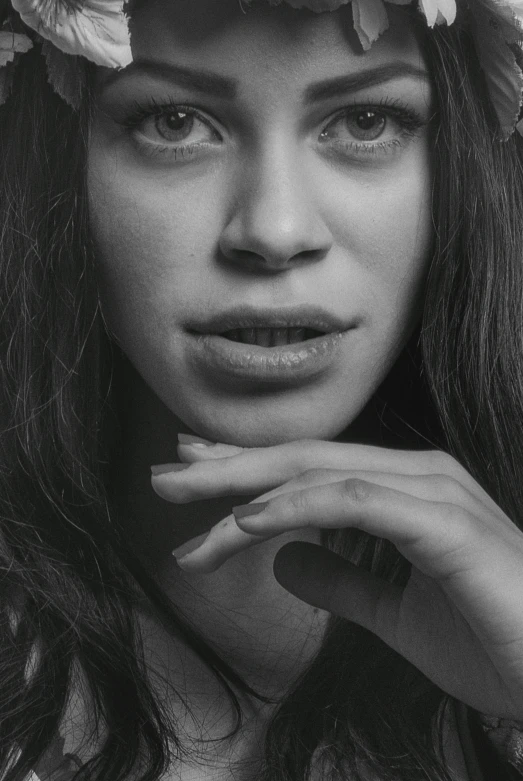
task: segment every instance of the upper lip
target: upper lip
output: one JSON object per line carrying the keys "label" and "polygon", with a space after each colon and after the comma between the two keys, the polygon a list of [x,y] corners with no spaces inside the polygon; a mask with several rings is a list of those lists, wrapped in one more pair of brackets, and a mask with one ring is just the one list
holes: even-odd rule
{"label": "upper lip", "polygon": [[194,320],[186,324],[187,330],[200,333],[211,334],[217,334],[237,329],[260,328],[307,328],[327,333],[344,331],[353,326],[353,323],[339,317],[318,306],[303,305],[290,308],[259,308],[244,306],[233,308],[225,312],[213,315],[205,319]]}

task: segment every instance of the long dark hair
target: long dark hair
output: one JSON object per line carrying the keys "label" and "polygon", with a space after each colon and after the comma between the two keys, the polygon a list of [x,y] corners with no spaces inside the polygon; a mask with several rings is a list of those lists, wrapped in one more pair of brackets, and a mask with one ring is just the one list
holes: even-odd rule
{"label": "long dark hair", "polygon": [[[134,599],[145,597],[168,630],[181,634],[214,671],[242,717],[235,691],[246,691],[243,682],[219,655],[202,641],[128,549],[108,503],[108,477],[119,442],[110,379],[115,364],[99,310],[84,184],[90,99],[77,114],[52,93],[37,46],[18,65],[11,98],[0,110],[0,302],[1,322],[0,554],[2,631],[0,637],[0,776],[7,781],[21,781],[36,764],[58,730],[77,664],[86,678],[101,742],[100,752],[78,773],[77,779],[124,781],[133,769],[141,781],[157,781],[183,748],[174,725],[151,685],[132,608]],[[421,328],[371,404],[378,422],[375,441],[406,447],[431,440],[456,456],[516,522],[523,503],[522,329],[523,263],[523,142],[517,135],[503,144],[495,140],[496,120],[489,104],[463,11],[462,23],[420,34],[433,77],[439,113],[434,127],[434,253]],[[313,763],[323,763],[326,777],[359,779],[368,768],[389,781],[448,781],[439,743],[431,737],[447,697],[414,668],[368,632],[345,621],[332,619],[319,655],[275,712],[267,733],[265,778],[271,781],[305,781]],[[397,583],[408,579],[409,567],[391,545],[356,533],[331,533],[325,543]],[[404,404],[407,378],[412,399],[423,400],[423,413],[413,417],[414,406]],[[36,671],[28,677],[25,669],[34,646],[40,655]]]}

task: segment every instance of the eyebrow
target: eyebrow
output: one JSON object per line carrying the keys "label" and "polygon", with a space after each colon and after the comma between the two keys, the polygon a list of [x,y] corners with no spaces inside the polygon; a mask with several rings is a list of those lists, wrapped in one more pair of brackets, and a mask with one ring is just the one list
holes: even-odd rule
{"label": "eyebrow", "polygon": [[[239,81],[204,70],[188,68],[166,62],[139,57],[123,70],[109,72],[104,78],[102,90],[123,78],[142,73],[174,81],[183,87],[226,100],[233,100],[238,94]],[[342,95],[350,92],[354,92],[396,79],[408,77],[429,82],[429,75],[425,69],[406,62],[395,62],[351,74],[324,80],[308,86],[304,93],[305,102],[315,103]]]}
{"label": "eyebrow", "polygon": [[354,92],[393,80],[408,77],[429,82],[428,72],[423,68],[404,62],[394,62],[352,74],[322,81],[309,86],[305,91],[304,97],[307,102],[318,102],[339,96],[350,92]]}
{"label": "eyebrow", "polygon": [[238,85],[237,81],[205,70],[191,69],[169,63],[139,57],[123,70],[109,73],[105,78],[102,85],[103,89],[123,78],[139,73],[144,73],[174,81],[180,85],[199,92],[228,100],[232,100],[236,97]]}

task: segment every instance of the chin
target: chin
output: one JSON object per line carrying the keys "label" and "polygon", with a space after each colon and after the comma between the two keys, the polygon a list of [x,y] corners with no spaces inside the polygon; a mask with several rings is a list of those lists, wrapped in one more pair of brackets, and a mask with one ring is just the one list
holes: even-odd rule
{"label": "chin", "polygon": [[255,403],[249,407],[243,404],[240,410],[236,404],[232,410],[214,408],[214,414],[178,414],[185,424],[197,435],[210,440],[245,447],[265,447],[304,439],[332,440],[341,434],[357,416],[363,406],[363,402],[348,410],[334,409],[326,403],[321,406],[311,405],[303,407],[296,405],[292,410],[281,408],[274,404],[266,408],[258,408]]}

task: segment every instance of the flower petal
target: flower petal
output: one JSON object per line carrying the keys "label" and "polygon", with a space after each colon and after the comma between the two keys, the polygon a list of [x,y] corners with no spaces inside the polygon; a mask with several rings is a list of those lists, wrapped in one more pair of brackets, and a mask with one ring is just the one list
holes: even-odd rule
{"label": "flower petal", "polygon": [[439,0],[438,5],[438,15],[436,20],[436,24],[440,24],[445,23],[449,25],[453,23],[456,17],[457,9],[455,0]]}
{"label": "flower petal", "polygon": [[381,0],[353,0],[352,8],[353,14],[354,29],[357,33],[363,49],[368,50],[373,42],[387,29],[389,25],[387,13],[384,4]]}
{"label": "flower petal", "polygon": [[30,39],[26,35],[5,31],[0,31],[0,67],[4,66],[9,62],[13,61],[16,53],[26,53],[33,45]]}
{"label": "flower petal", "polygon": [[132,61],[128,20],[123,11],[124,0],[86,0],[81,7],[68,7],[62,2],[54,2],[51,14],[47,5],[41,0],[12,0],[13,7],[19,12],[24,23],[36,31],[44,38],[50,41],[59,49],[68,54],[81,55],[99,65],[110,67],[124,67]]}
{"label": "flower petal", "polygon": [[456,4],[455,0],[420,0],[420,8],[425,17],[429,27],[434,27],[435,24],[447,23],[449,26],[454,21],[456,14]]}

